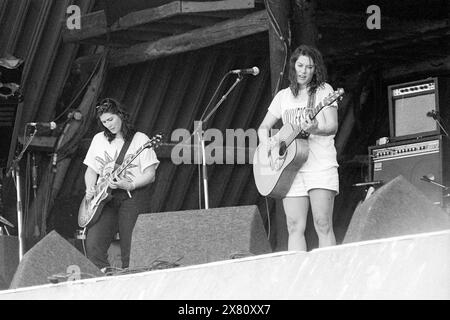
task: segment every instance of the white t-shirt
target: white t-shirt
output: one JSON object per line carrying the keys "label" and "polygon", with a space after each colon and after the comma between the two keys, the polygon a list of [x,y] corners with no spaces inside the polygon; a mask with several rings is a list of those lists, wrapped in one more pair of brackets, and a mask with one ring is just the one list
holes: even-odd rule
{"label": "white t-shirt", "polygon": [[[122,147],[124,143],[123,139],[116,138],[110,142],[107,139],[103,132],[98,132],[93,138],[83,163],[94,170],[99,176],[98,181],[104,177],[107,173],[111,173],[114,169],[115,162],[119,155]],[[119,178],[123,179],[124,178],[129,181],[134,181],[134,177],[141,175],[145,169],[154,164],[156,164],[156,169],[160,162],[157,158],[156,154],[153,149],[146,148],[141,152],[137,158],[133,160],[129,166],[120,174]],[[145,134],[137,131],[124,157],[123,163],[127,158],[131,156],[143,145],[151,139]]]}
{"label": "white t-shirt", "polygon": [[[339,167],[336,159],[337,155],[334,142],[334,135],[323,136],[311,134],[308,139],[309,149],[309,154],[307,160],[300,169],[301,172],[322,171],[334,167]],[[268,109],[272,115],[279,119],[282,119],[283,124],[290,123],[300,125],[300,116],[303,109],[307,107],[308,98],[307,94],[295,97],[289,87],[279,91],[274,98]],[[325,97],[334,92],[333,88],[327,82],[316,90],[315,106],[317,106]],[[326,108],[333,107],[337,107],[337,103],[335,102],[330,105],[323,108],[318,114],[316,118],[319,123],[325,120],[323,112]]]}

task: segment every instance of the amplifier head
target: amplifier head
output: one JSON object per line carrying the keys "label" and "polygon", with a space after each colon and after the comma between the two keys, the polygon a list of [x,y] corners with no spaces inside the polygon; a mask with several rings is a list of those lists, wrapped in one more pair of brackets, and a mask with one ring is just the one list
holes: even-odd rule
{"label": "amplifier head", "polygon": [[[442,136],[431,136],[425,138],[391,143],[369,147],[370,165],[370,181],[376,181],[380,180],[386,183],[401,175],[426,195],[431,200],[437,205],[444,206],[450,199],[446,199],[446,192],[438,184],[446,186],[450,186],[450,169],[449,146],[448,139]],[[434,177],[433,183],[423,177]]]}

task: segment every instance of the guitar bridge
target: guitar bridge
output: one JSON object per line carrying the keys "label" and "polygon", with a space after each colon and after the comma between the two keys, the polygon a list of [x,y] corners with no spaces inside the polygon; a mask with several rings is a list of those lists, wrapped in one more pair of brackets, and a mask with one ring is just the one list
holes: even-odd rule
{"label": "guitar bridge", "polygon": [[305,131],[302,129],[298,134],[296,137],[296,139],[308,139],[310,135],[310,133]]}

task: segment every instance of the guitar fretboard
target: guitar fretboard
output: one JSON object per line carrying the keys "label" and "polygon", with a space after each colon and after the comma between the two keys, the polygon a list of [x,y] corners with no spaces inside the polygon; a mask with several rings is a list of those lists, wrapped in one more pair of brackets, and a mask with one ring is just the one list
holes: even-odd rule
{"label": "guitar fretboard", "polygon": [[329,105],[339,98],[341,96],[344,94],[344,89],[340,88],[335,91],[326,97],[316,106],[312,108],[313,113],[308,115],[311,120],[312,120],[316,117],[319,112],[325,107]]}
{"label": "guitar fretboard", "polygon": [[136,151],[132,156],[127,158],[114,172],[114,176],[116,177],[122,173],[123,169],[124,171],[135,158],[144,150],[147,148],[153,148],[160,142],[160,138],[156,137],[158,138],[153,138],[151,139],[146,143],[142,146],[137,149]]}

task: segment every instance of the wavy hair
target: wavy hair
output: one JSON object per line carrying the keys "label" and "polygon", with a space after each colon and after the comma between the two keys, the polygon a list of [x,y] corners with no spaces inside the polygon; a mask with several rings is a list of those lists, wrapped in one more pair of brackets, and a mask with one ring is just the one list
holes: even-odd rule
{"label": "wavy hair", "polygon": [[290,88],[295,98],[298,94],[300,87],[297,81],[297,74],[295,68],[295,64],[299,56],[303,55],[311,58],[314,64],[315,68],[313,76],[309,84],[308,89],[308,93],[310,94],[316,91],[316,89],[324,84],[326,80],[327,76],[326,68],[324,63],[323,58],[320,52],[317,48],[311,46],[305,45],[301,45],[295,49],[290,58],[289,70],[289,74]]}
{"label": "wavy hair", "polygon": [[123,137],[125,141],[132,139],[136,131],[132,125],[129,120],[129,114],[125,111],[124,107],[121,103],[116,100],[112,98],[104,98],[96,107],[96,117],[98,126],[103,130],[104,134],[109,142],[113,141],[116,135],[110,132],[103,124],[100,119],[100,116],[105,113],[109,113],[118,115],[122,121],[122,125],[121,129]]}

